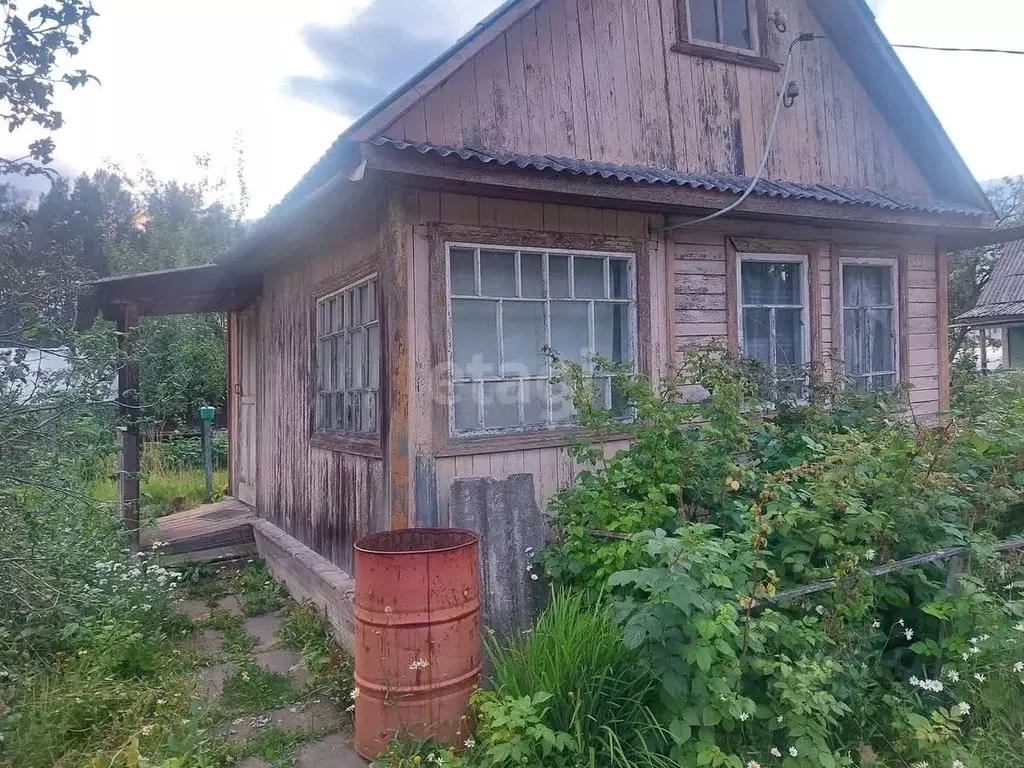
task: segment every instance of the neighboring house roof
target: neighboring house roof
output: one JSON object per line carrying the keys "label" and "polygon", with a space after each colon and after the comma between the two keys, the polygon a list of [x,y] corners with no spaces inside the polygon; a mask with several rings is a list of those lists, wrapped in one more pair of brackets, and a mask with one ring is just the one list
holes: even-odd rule
{"label": "neighboring house roof", "polygon": [[[676,185],[682,187],[740,194],[746,190],[752,179],[744,176],[690,173],[644,166],[590,161],[560,156],[501,153],[434,145],[424,142],[411,142],[379,137],[368,142],[377,146],[392,146],[402,150],[489,164],[641,183]],[[864,188],[849,188],[830,185],[794,183],[775,180],[761,179],[752,191],[755,196],[813,201],[845,205],[858,205],[894,211],[906,211],[982,218],[988,215],[989,210],[960,203],[920,198],[902,193],[883,192]]]}
{"label": "neighboring house roof", "polygon": [[[882,32],[865,0],[808,0],[826,27],[839,32],[833,41],[848,59],[861,81],[868,83],[883,112],[899,131],[904,141],[916,155],[920,165],[941,190],[990,213],[990,204],[928,103]],[[306,198],[339,174],[351,170],[347,165],[352,144],[373,139],[410,106],[439,85],[473,54],[539,4],[543,0],[507,0],[451,47],[348,127],[271,213],[279,213]]]}
{"label": "neighboring house roof", "polygon": [[1024,240],[1017,240],[1004,245],[1003,250],[987,283],[981,293],[977,306],[959,316],[956,320],[960,324],[979,325],[991,324],[995,321],[1016,317],[1020,320],[1024,320]]}

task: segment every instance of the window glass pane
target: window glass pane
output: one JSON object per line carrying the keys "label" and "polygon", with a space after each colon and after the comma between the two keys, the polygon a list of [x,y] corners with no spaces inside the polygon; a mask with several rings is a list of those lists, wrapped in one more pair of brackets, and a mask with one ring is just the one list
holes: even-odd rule
{"label": "window glass pane", "polygon": [[610,285],[610,297],[614,299],[626,299],[631,298],[630,294],[631,290],[629,275],[629,262],[621,259],[609,259]]}
{"label": "window glass pane", "polygon": [[805,362],[803,358],[803,342],[802,311],[797,309],[776,309],[776,365],[799,369]]}
{"label": "window glass pane", "polygon": [[343,379],[344,373],[343,363],[344,359],[344,336],[336,336],[331,339],[330,364],[328,377],[329,383],[329,389],[334,390],[341,389],[344,385]]}
{"label": "window glass pane", "polygon": [[352,388],[361,388],[364,386],[365,358],[365,348],[363,330],[359,329],[351,334],[352,344],[352,352],[351,361],[352,365],[351,384]]}
{"label": "window glass pane", "polygon": [[362,290],[363,323],[371,322],[376,319],[376,282],[369,282]]}
{"label": "window glass pane", "polygon": [[865,311],[856,309],[845,309],[844,314],[844,355],[847,373],[854,376],[870,372],[870,360]]}
{"label": "window glass pane", "polygon": [[476,300],[452,300],[452,327],[453,361],[456,370],[452,372],[456,378],[494,376],[498,374],[497,309],[497,302]]}
{"label": "window glass pane", "polygon": [[623,363],[631,360],[629,330],[629,306],[624,304],[617,304],[595,303],[594,309],[595,341],[595,351],[615,363]]}
{"label": "window glass pane", "polygon": [[752,47],[752,38],[749,21],[747,0],[721,0],[723,43],[735,47],[748,48]]}
{"label": "window glass pane", "polygon": [[543,254],[522,252],[521,257],[521,274],[522,296],[528,298],[544,298]]}
{"label": "window glass pane", "polygon": [[1008,365],[1015,368],[1024,366],[1024,327],[1009,327],[1007,336],[1008,358],[1004,357],[1004,367]]}
{"label": "window glass pane", "polygon": [[524,393],[524,425],[544,425],[547,421],[547,392],[548,382],[544,380],[523,381]]}
{"label": "window glass pane", "polygon": [[551,345],[558,356],[565,360],[583,362],[584,356],[589,349],[589,335],[588,304],[580,302],[550,302],[551,326]]}
{"label": "window glass pane", "polygon": [[503,302],[503,332],[505,376],[527,376],[545,374],[547,370],[546,359],[542,351],[546,344],[546,337],[544,313],[544,302],[513,302]]}
{"label": "window glass pane", "polygon": [[606,409],[609,407],[609,396],[608,392],[609,386],[609,379],[605,378],[598,378],[588,381],[592,395],[592,402],[595,408]]}
{"label": "window glass pane", "polygon": [[455,430],[460,431],[473,431],[479,429],[478,419],[477,402],[478,384],[454,384]]}
{"label": "window glass pane", "polygon": [[889,267],[849,265],[843,265],[843,281],[844,307],[892,306],[892,294],[891,275]]}
{"label": "window glass pane", "polygon": [[481,289],[482,295],[489,296],[511,297],[516,295],[515,282],[515,254],[511,251],[480,251]]}
{"label": "window glass pane", "polygon": [[549,257],[549,276],[550,298],[565,298],[569,297],[568,267],[568,256],[552,254]]}
{"label": "window glass pane", "polygon": [[714,42],[718,42],[716,0],[688,0],[690,28],[690,37],[696,39]]}
{"label": "window glass pane", "polygon": [[868,321],[870,326],[871,342],[871,371],[889,371],[894,370],[894,337],[892,325],[892,311],[885,309],[874,309],[867,312]]}
{"label": "window glass pane", "polygon": [[798,263],[780,262],[744,261],[741,266],[742,284],[742,303],[750,305],[781,304],[802,305],[801,279],[802,265]]}
{"label": "window glass pane", "polygon": [[[336,323],[336,330],[351,327],[354,323],[353,313],[354,295],[354,291],[348,291],[343,295],[344,303],[343,319],[340,324]],[[356,313],[355,318],[358,318],[358,313]]]}
{"label": "window glass pane", "polygon": [[451,290],[453,295],[476,295],[475,268],[474,251],[467,249],[459,249],[453,248],[450,253]]}
{"label": "window glass pane", "polygon": [[872,388],[879,389],[891,389],[895,388],[895,377],[892,373],[887,375],[882,375],[873,377],[872,382]]}
{"label": "window glass pane", "polygon": [[605,298],[604,281],[604,259],[575,256],[573,264],[576,298]]}
{"label": "window glass pane", "polygon": [[343,370],[340,372],[342,375],[339,380],[339,387],[350,388],[353,384],[353,373],[354,363],[352,353],[352,337],[349,333],[337,338],[344,343],[343,356],[339,356],[339,360],[343,360]]}
{"label": "window glass pane", "polygon": [[323,336],[325,333],[325,320],[326,302],[318,302],[316,306],[316,331],[318,336]]}
{"label": "window glass pane", "polygon": [[559,424],[571,423],[575,419],[576,411],[572,401],[571,395],[567,386],[561,383],[552,383],[549,385],[551,391],[552,423]]}
{"label": "window glass pane", "polygon": [[488,429],[518,426],[519,422],[518,412],[519,390],[519,381],[510,381],[510,382],[483,383],[484,411],[484,427]]}
{"label": "window glass pane", "polygon": [[759,360],[770,365],[770,310],[764,309],[744,308],[742,312],[743,320],[743,356]]}
{"label": "window glass pane", "polygon": [[379,325],[375,324],[368,327],[367,333],[368,374],[367,383],[367,387],[375,389],[379,386],[379,361],[380,357],[379,336]]}
{"label": "window glass pane", "polygon": [[320,385],[322,390],[328,390],[331,388],[330,373],[330,362],[332,342],[329,338],[319,343],[319,358],[318,362],[320,369]]}
{"label": "window glass pane", "polygon": [[361,393],[357,392],[349,393],[349,400],[348,400],[351,423],[350,429],[357,432],[362,431],[362,402]]}

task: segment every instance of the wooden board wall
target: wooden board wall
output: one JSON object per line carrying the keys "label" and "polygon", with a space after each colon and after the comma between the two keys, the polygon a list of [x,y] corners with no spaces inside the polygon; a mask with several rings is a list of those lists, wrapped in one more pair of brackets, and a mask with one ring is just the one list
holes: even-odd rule
{"label": "wooden board wall", "polygon": [[259,409],[258,514],[352,574],[353,544],[360,536],[379,529],[385,503],[383,462],[377,458],[311,446],[311,418],[313,359],[313,309],[316,298],[378,268],[379,234],[372,220],[364,223],[364,231],[343,237],[319,235],[291,251],[294,255],[266,275],[264,293],[258,304],[261,367],[257,374],[261,378]]}
{"label": "wooden board wall", "polygon": [[[676,36],[675,0],[545,0],[409,109],[382,133],[393,138],[530,154],[548,154],[693,171],[752,175],[761,157],[781,81],[781,72],[672,52]],[[798,45],[791,74],[802,92],[794,107],[783,111],[767,174],[770,178],[928,193],[925,178],[853,72],[828,40]],[[781,36],[770,23],[766,52],[777,62],[783,62],[788,42],[800,32],[824,33],[805,0],[772,0],[769,10],[781,10],[789,18],[789,32]]]}

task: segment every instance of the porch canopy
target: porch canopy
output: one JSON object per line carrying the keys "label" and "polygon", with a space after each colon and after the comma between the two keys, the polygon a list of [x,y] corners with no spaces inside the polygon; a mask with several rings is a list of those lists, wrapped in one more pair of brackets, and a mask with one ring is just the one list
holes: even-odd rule
{"label": "porch canopy", "polygon": [[120,432],[121,451],[118,475],[118,494],[119,508],[130,545],[137,549],[140,542],[140,488],[141,442],[138,423],[140,410],[138,360],[132,352],[137,335],[135,330],[141,317],[150,316],[231,311],[242,309],[258,296],[263,286],[259,274],[246,274],[219,264],[213,264],[101,279],[82,286],[78,304],[79,326],[88,326],[98,314],[117,323],[120,334],[119,341],[124,358],[118,369],[118,403],[124,424]]}

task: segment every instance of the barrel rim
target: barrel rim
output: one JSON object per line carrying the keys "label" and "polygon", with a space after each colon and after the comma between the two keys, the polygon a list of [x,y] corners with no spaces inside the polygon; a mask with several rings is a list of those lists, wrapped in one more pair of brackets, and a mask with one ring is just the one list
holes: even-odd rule
{"label": "barrel rim", "polygon": [[[423,528],[408,528],[377,532],[364,536],[355,542],[354,549],[359,553],[376,556],[400,556],[438,554],[451,552],[479,545],[479,536],[474,532],[466,529],[435,527]],[[464,537],[464,541],[450,546],[415,550],[404,550],[384,549],[372,546],[373,540],[382,539],[396,535],[400,535],[410,531],[426,534],[455,535]]]}

